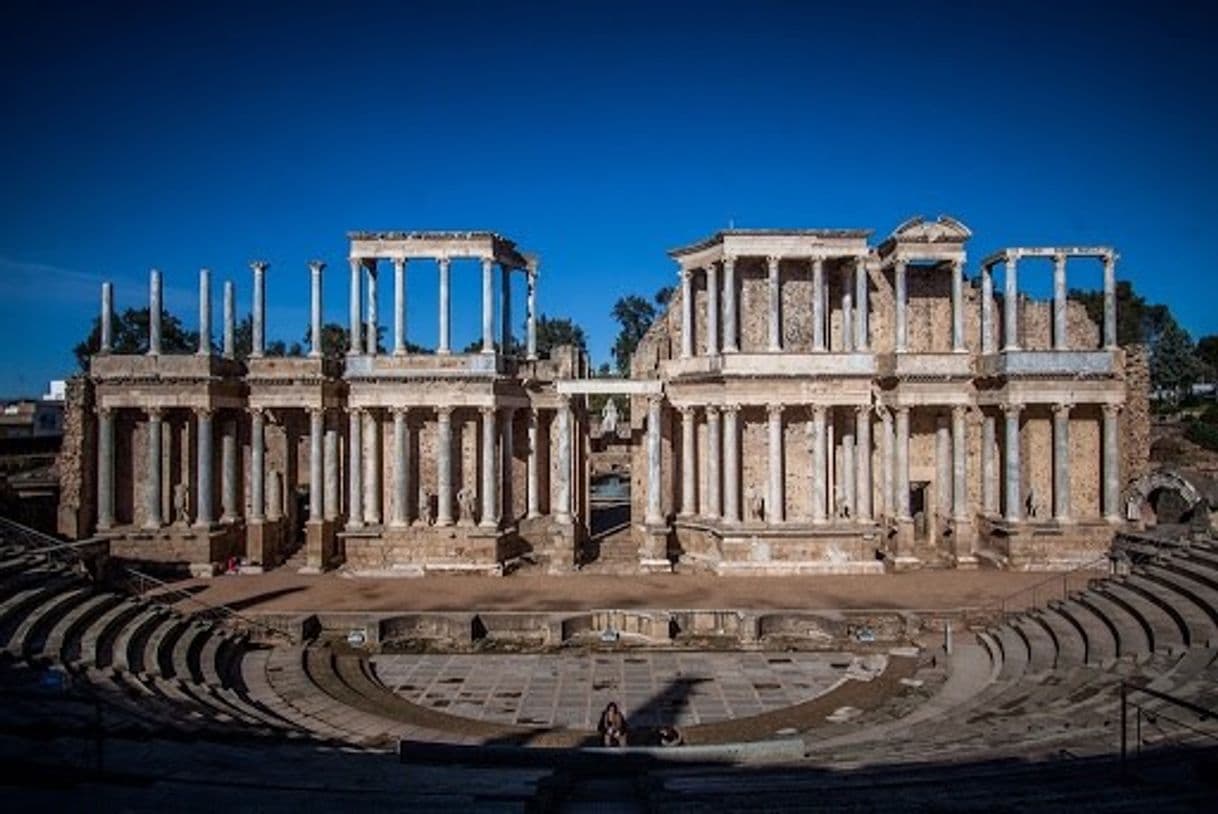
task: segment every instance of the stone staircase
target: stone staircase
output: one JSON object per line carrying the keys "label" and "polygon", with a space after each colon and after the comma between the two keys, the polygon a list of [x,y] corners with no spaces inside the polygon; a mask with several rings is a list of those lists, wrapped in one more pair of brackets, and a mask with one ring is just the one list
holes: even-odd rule
{"label": "stone staircase", "polygon": [[632,538],[631,527],[625,526],[603,536],[598,540],[585,544],[585,554],[590,558],[582,564],[580,570],[585,573],[598,574],[625,575],[638,573],[639,567],[638,547]]}

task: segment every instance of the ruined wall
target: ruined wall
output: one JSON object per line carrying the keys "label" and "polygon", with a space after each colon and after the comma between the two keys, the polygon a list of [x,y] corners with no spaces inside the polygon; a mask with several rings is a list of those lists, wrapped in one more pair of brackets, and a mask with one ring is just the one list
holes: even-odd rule
{"label": "ruined wall", "polygon": [[96,499],[97,447],[92,382],[83,375],[71,377],[66,383],[64,414],[64,433],[56,465],[58,471],[60,490],[57,524],[58,533],[70,539],[83,539],[92,533],[96,517]]}
{"label": "ruined wall", "polygon": [[1150,389],[1149,352],[1147,347],[1142,345],[1131,345],[1124,349],[1124,371],[1126,391],[1126,405],[1119,418],[1122,467],[1122,487],[1151,470],[1150,458],[1151,426],[1149,397]]}

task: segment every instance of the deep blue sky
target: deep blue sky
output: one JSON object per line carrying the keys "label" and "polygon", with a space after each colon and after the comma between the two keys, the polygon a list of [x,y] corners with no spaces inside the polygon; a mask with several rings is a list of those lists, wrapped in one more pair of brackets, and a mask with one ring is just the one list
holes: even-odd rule
{"label": "deep blue sky", "polygon": [[[270,338],[299,339],[307,323],[307,258],[328,260],[326,319],[346,323],[345,233],[352,229],[458,228],[499,230],[542,255],[541,311],[573,317],[588,329],[594,361],[605,361],[616,330],[607,313],[619,294],[652,292],[676,278],[664,250],[729,225],[869,227],[881,237],[912,213],[956,215],[974,230],[968,274],[991,249],[1014,243],[1113,243],[1123,255],[1117,272],[1152,300],[1167,302],[1194,336],[1218,330],[1212,298],[1218,131],[1214,108],[1218,55],[1203,4],[884,3],[559,3],[446,3],[385,5],[226,3],[75,6],[26,2],[6,11],[0,33],[0,201],[0,394],[37,391],[75,367],[70,351],[97,312],[98,282],[112,279],[119,308],[145,304],[148,267],[165,270],[168,307],[194,327],[197,268],[237,280],[239,309],[249,309],[250,258],[268,258]],[[472,265],[457,270],[453,342],[460,345],[478,335],[478,274]],[[434,273],[411,278],[411,339],[435,344]],[[1049,270],[1031,267],[1020,280],[1038,293]],[[391,314],[391,286],[382,285],[381,314]],[[1072,282],[1098,286],[1099,266]]]}

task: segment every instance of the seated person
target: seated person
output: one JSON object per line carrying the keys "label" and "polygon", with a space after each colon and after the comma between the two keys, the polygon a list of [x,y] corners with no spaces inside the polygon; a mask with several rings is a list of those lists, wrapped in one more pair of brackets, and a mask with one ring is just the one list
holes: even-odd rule
{"label": "seated person", "polygon": [[598,731],[602,737],[604,747],[623,747],[627,745],[627,724],[624,716],[614,702],[610,702],[601,714],[598,726]]}

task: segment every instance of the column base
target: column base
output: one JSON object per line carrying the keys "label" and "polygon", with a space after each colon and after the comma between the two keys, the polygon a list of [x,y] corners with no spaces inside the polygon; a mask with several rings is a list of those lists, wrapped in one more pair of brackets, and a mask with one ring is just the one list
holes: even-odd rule
{"label": "column base", "polygon": [[259,565],[265,568],[273,567],[278,564],[282,553],[282,545],[283,527],[281,521],[268,519],[261,521],[250,521],[246,527],[246,560],[249,565]]}
{"label": "column base", "polygon": [[299,569],[299,573],[316,574],[333,568],[341,559],[338,549],[334,523],[330,521],[320,520],[311,520],[306,523],[306,565]]}

